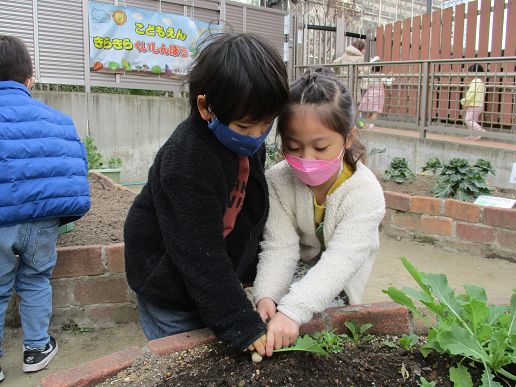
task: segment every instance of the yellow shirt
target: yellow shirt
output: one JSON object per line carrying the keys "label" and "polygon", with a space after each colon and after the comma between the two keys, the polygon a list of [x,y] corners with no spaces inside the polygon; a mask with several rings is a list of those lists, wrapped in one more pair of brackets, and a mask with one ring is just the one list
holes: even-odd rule
{"label": "yellow shirt", "polygon": [[465,97],[461,99],[461,103],[466,107],[483,107],[484,104],[485,88],[484,82],[480,78],[475,78],[470,84]]}
{"label": "yellow shirt", "polygon": [[[316,234],[318,238],[323,245],[325,244],[324,240],[323,231],[323,222],[325,210],[325,203],[318,205],[315,196],[312,191],[314,202],[314,214]],[[330,188],[327,194],[327,197],[331,195],[337,188],[349,178],[353,175],[353,171],[351,167],[347,163],[343,162],[343,167],[342,171],[337,179],[334,183]]]}

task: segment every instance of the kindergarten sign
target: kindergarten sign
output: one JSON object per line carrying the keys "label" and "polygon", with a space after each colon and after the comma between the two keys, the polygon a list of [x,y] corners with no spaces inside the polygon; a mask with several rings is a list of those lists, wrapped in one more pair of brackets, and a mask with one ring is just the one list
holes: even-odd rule
{"label": "kindergarten sign", "polygon": [[88,7],[90,42],[90,66],[95,70],[106,68],[113,70],[138,71],[149,71],[156,74],[168,75],[177,74],[186,74],[188,66],[192,61],[197,49],[197,45],[211,32],[220,32],[220,26],[216,26],[183,16],[152,11],[136,8],[89,2]]}

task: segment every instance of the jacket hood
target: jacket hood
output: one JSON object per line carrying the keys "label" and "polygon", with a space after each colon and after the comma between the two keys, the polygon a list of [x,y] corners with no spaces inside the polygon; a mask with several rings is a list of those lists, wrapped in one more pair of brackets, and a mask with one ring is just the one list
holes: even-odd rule
{"label": "jacket hood", "polygon": [[347,47],[345,51],[348,55],[357,56],[363,56],[362,52],[360,51],[355,47],[350,45],[350,46]]}

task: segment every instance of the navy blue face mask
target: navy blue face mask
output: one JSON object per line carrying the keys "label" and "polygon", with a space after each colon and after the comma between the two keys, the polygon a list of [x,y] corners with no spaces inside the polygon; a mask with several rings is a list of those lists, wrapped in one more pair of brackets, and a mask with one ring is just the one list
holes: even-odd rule
{"label": "navy blue face mask", "polygon": [[262,136],[258,137],[243,135],[232,130],[216,119],[213,119],[213,121],[208,123],[208,127],[221,143],[234,152],[241,156],[251,156],[258,150],[265,140],[272,128],[272,124]]}

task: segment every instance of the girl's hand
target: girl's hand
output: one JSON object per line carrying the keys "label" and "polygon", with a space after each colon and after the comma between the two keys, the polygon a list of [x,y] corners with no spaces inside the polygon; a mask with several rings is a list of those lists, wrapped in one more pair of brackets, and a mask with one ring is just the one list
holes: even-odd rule
{"label": "girl's hand", "polygon": [[267,335],[264,335],[261,337],[252,344],[247,348],[250,351],[255,351],[259,353],[261,357],[265,355],[266,336]]}
{"label": "girl's hand", "polygon": [[264,323],[265,322],[266,323],[269,318],[271,319],[275,316],[276,312],[276,305],[272,299],[270,298],[264,298],[257,302],[257,310],[261,317]]}
{"label": "girl's hand", "polygon": [[299,333],[299,325],[293,320],[279,311],[271,320],[268,325],[267,340],[265,349],[266,351],[266,356],[272,356],[273,350],[291,346],[295,343]]}

